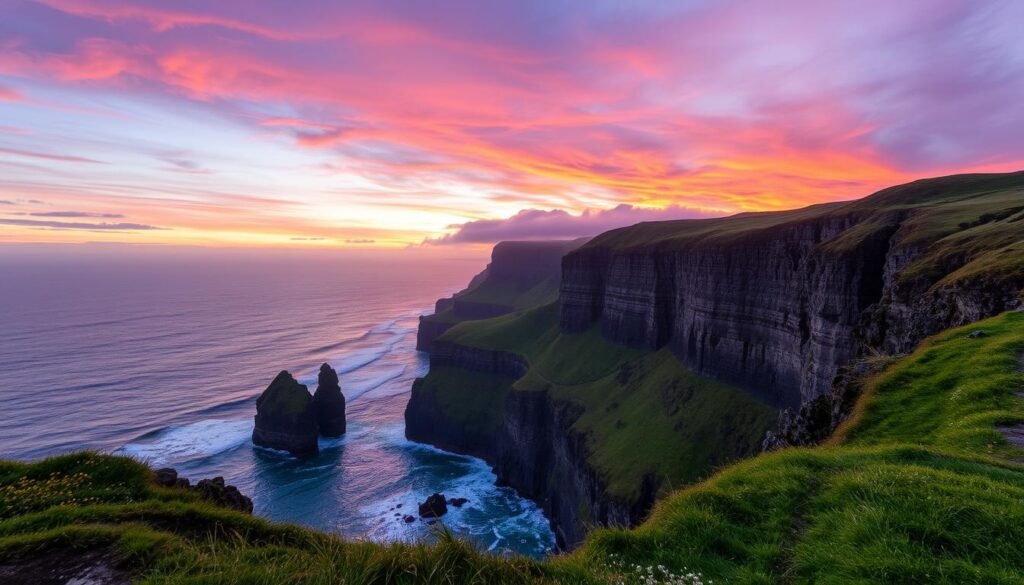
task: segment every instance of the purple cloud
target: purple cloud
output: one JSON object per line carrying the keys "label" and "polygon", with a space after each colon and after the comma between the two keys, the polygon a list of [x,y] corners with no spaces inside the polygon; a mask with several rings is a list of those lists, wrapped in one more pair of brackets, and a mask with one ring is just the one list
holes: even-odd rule
{"label": "purple cloud", "polygon": [[139,231],[162,230],[170,229],[150,225],[133,223],[109,223],[105,222],[97,223],[51,221],[16,219],[6,219],[0,218],[0,224],[27,227],[34,227],[71,230],[104,231]]}
{"label": "purple cloud", "polygon": [[55,211],[51,212],[35,212],[27,214],[34,217],[78,218],[90,218],[109,219],[124,218],[124,214],[110,213],[99,213],[79,211]]}
{"label": "purple cloud", "polygon": [[453,233],[439,238],[427,239],[424,243],[435,244],[485,243],[507,240],[563,239],[593,236],[608,230],[642,222],[717,217],[720,213],[708,212],[677,206],[659,209],[637,207],[626,204],[622,204],[607,210],[587,210],[579,215],[573,215],[564,210],[558,209],[548,211],[535,209],[524,210],[509,218],[494,220],[480,220],[449,226],[458,229]]}

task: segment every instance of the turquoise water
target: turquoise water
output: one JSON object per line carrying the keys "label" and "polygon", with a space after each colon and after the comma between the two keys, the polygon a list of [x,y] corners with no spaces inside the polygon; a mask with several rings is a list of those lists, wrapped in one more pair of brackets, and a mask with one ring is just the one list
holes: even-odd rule
{"label": "turquoise water", "polygon": [[[542,556],[555,545],[548,523],[535,504],[493,484],[496,479],[485,462],[405,440],[403,413],[412,381],[427,371],[426,356],[414,351],[417,316],[429,309],[434,299],[459,288],[482,266],[482,258],[404,262],[396,255],[382,259],[289,255],[269,258],[216,256],[180,258],[146,254],[131,258],[1,258],[0,300],[6,312],[0,327],[0,393],[7,408],[0,410],[0,458],[30,459],[83,448],[130,455],[156,466],[172,466],[191,479],[221,475],[253,498],[257,515],[337,532],[347,537],[380,541],[431,539],[436,529],[419,520],[409,525],[402,519],[433,491],[470,500],[444,517],[446,526],[486,550]],[[320,456],[302,460],[250,444],[255,399],[279,370],[287,369],[314,390],[317,367],[325,361],[338,369],[347,399],[348,433],[340,439],[322,440]]]}

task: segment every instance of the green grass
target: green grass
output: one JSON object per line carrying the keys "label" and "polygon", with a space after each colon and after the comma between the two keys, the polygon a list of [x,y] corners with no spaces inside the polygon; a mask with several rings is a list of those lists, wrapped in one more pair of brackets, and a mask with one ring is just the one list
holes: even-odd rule
{"label": "green grass", "polygon": [[666,348],[618,368],[615,372],[589,384],[553,387],[551,391],[556,398],[582,405],[585,411],[573,428],[587,437],[591,463],[607,481],[607,493],[623,501],[637,501],[645,475],[653,475],[667,489],[688,484],[707,476],[712,469],[751,454],[775,419],[775,411],[738,389],[695,375],[684,367]]}
{"label": "green grass", "polygon": [[557,275],[535,282],[510,282],[491,277],[476,287],[463,294],[458,295],[458,300],[493,305],[499,305],[507,307],[512,311],[527,309],[557,301],[560,283],[560,279]]}
{"label": "green grass", "polygon": [[[827,446],[770,453],[733,466],[702,484],[677,492],[658,505],[647,522],[636,530],[603,530],[595,532],[580,551],[557,562],[580,566],[598,566],[616,557],[644,565],[661,564],[676,570],[685,566],[727,583],[1022,583],[1024,571],[1024,472],[1015,462],[1021,454],[996,431],[997,426],[1024,420],[1024,401],[1015,394],[1024,387],[1024,375],[1019,371],[1024,342],[1024,312],[1007,314],[937,336],[869,382],[853,416]],[[967,334],[982,328],[987,336],[969,340]]]}
{"label": "green grass", "polygon": [[[889,368],[874,381],[857,405],[854,415],[839,431],[832,441],[855,445],[872,445],[904,443],[934,447],[979,456],[996,453],[1006,456],[1015,453],[996,430],[999,425],[1024,422],[1024,399],[1015,393],[1024,390],[1024,383],[1018,370],[1024,349],[1024,312],[1012,312],[996,318],[938,335],[924,344],[912,355]],[[967,332],[985,331],[981,338],[968,338]]]}

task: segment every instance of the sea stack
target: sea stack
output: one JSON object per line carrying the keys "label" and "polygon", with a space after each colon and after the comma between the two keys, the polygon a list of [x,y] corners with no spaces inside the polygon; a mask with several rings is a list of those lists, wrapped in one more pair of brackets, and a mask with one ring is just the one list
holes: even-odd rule
{"label": "sea stack", "polygon": [[260,446],[287,451],[296,456],[318,454],[318,418],[313,399],[305,385],[299,384],[288,371],[281,371],[257,400],[257,411],[252,439],[255,444]]}
{"label": "sea stack", "polygon": [[325,363],[320,368],[318,379],[318,386],[313,398],[314,407],[316,411],[320,435],[327,437],[337,437],[343,435],[346,431],[345,398],[341,391],[338,375],[332,367]]}

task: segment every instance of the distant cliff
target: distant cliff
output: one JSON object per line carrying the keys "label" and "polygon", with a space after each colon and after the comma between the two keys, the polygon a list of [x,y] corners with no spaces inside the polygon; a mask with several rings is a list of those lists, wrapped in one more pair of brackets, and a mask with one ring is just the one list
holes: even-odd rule
{"label": "distant cliff", "polygon": [[466,288],[451,297],[437,300],[434,314],[421,317],[417,334],[417,350],[430,351],[432,342],[456,324],[465,321],[491,318],[549,303],[557,299],[560,277],[562,256],[587,242],[586,238],[573,240],[553,241],[510,241],[497,243],[492,252],[491,261],[483,271],[475,276]]}

